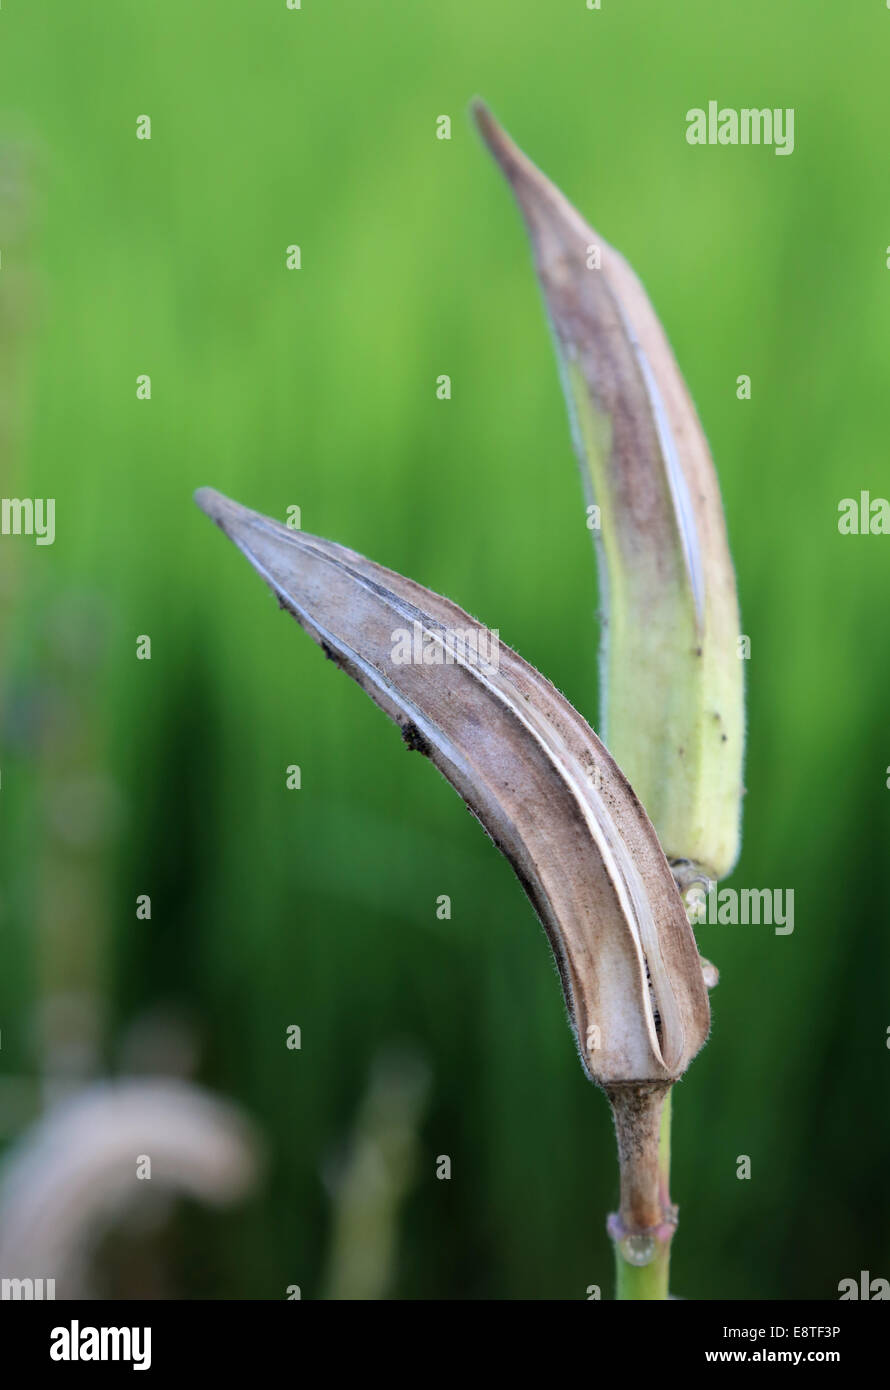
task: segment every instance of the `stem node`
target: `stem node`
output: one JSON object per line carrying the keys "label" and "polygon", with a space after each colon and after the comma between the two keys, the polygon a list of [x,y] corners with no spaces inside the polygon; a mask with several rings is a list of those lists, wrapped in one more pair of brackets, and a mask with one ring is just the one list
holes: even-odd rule
{"label": "stem node", "polygon": [[615,1245],[618,1299],[667,1300],[670,1244],[677,1222],[677,1210],[669,1195],[670,1131],[670,1082],[639,1082],[611,1086],[606,1089],[615,1120],[620,1170],[620,1211],[609,1216],[606,1228]]}

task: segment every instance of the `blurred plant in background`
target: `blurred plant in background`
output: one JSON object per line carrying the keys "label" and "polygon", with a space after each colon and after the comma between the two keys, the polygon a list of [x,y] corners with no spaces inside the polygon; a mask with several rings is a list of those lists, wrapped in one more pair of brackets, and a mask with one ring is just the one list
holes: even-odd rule
{"label": "blurred plant in background", "polygon": [[430,1081],[427,1065],[414,1051],[389,1047],[373,1059],[368,1088],[362,1100],[351,1141],[339,1158],[327,1165],[326,1180],[335,1202],[331,1247],[324,1296],[333,1299],[384,1299],[392,1290],[397,1269],[395,1245],[401,1206],[416,1170],[418,1155],[418,1127],[426,1105]]}
{"label": "blurred plant in background", "polygon": [[[53,1279],[56,1298],[83,1298],[97,1289],[90,1265],[102,1237],[128,1216],[137,1218],[136,1230],[143,1236],[169,1218],[169,1194],[183,1194],[216,1207],[243,1197],[257,1179],[253,1143],[237,1110],[182,1082],[135,1079],[86,1087],[55,1104],[6,1156],[0,1173],[0,1273],[5,1278]],[[134,1242],[132,1269],[118,1271],[126,1285],[100,1289],[105,1296],[177,1296],[141,1241]]]}

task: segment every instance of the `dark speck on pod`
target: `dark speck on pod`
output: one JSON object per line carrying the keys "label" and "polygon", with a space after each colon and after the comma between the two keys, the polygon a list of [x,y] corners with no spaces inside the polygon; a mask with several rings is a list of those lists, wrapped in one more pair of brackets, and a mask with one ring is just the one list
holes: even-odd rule
{"label": "dark speck on pod", "polygon": [[417,751],[425,756],[429,756],[431,751],[430,744],[414,723],[410,721],[401,726],[402,737],[409,751]]}

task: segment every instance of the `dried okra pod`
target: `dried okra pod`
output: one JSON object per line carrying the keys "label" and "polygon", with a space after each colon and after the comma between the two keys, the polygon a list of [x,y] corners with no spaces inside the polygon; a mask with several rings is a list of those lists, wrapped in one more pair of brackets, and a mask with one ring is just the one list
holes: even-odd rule
{"label": "dried okra pod", "polygon": [[716,880],[730,872],[738,854],[744,733],[743,682],[736,589],[718,483],[703,430],[664,331],[636,274],[510,139],[481,103],[474,110],[481,132],[512,187],[529,229],[537,273],[554,335],[576,449],[593,519],[599,565],[602,615],[600,734],[642,801],[681,882],[699,873]]}
{"label": "dried okra pod", "polygon": [[280,604],[398,725],[408,746],[427,755],[453,785],[513,867],[545,927],[559,967],[569,1013],[587,1074],[606,1088],[644,1081],[662,1086],[681,1075],[708,1035],[709,1006],[694,938],[667,863],[648,817],[609,752],[569,702],[538,672],[455,604],[340,545],[291,529],[204,488],[195,495],[199,505],[232,540],[275,593]]}

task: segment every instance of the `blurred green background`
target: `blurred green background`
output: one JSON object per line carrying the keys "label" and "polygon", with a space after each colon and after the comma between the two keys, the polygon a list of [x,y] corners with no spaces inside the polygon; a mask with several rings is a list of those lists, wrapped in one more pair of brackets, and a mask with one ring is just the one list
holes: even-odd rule
{"label": "blurred green background", "polygon": [[[618,1194],[609,1107],[581,1075],[546,940],[516,880],[450,788],[278,609],[272,596],[190,501],[204,483],[275,516],[299,504],[304,529],[338,540],[460,602],[541,669],[596,722],[596,574],[554,360],[519,216],[465,114],[476,92],[640,274],[668,332],[708,432],[722,484],[750,653],[744,852],[731,884],[795,890],[794,935],[755,926],[701,927],[700,947],[720,968],[711,1040],[676,1093],[673,1194],[682,1209],[671,1285],[687,1298],[834,1298],[841,1278],[890,1274],[888,1239],[888,563],[890,538],[839,536],[836,507],[843,496],[890,496],[887,444],[890,202],[886,165],[890,15],[883,5],[605,1],[455,0],[447,5],[206,1],[53,6],[10,2],[0,13],[0,464],[3,496],[56,497],[56,544],[0,537],[2,712],[0,752],[0,1140],[10,1146],[60,1091],[94,1075],[182,1067],[170,1037],[188,1036],[193,1079],[239,1105],[263,1140],[267,1165],[247,1199],[219,1212],[180,1202],[151,1240],[170,1296],[322,1297],[329,1285],[337,1184],[380,1051],[407,1048],[429,1072],[412,1177],[393,1217],[393,1298],[584,1298],[589,1284],[612,1296],[612,1258],[603,1223]],[[708,103],[795,108],[795,152],[687,145],[685,112]],[[98,1251],[101,1289],[140,1293],[140,1239]],[[74,1023],[59,1020],[59,999],[87,1001]],[[136,895],[151,894],[152,920],[136,920]],[[436,400],[438,374],[452,376],[453,399]],[[285,789],[287,765],[301,765],[302,790]],[[436,920],[437,895],[452,896],[452,920]],[[736,400],[738,374],[752,376],[752,400]],[[451,1181],[436,1180],[437,1156],[452,1157]],[[434,138],[439,115],[452,117],[451,141]],[[152,117],[151,142],[135,139],[140,114]],[[138,635],[151,636],[151,661],[136,661]],[[152,400],[135,399],[141,373],[151,375]],[[284,266],[291,243],[302,248],[302,270]],[[736,1179],[738,1155],[751,1156],[751,1180]]]}

